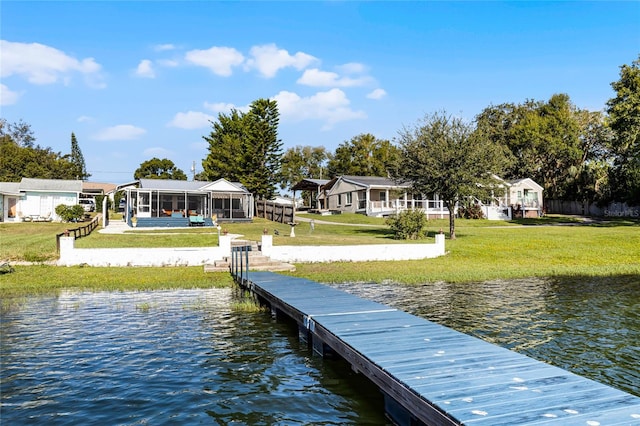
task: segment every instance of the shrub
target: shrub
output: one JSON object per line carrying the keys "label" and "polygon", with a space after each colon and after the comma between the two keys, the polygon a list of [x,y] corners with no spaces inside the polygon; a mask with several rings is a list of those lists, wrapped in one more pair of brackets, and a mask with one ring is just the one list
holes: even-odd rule
{"label": "shrub", "polygon": [[77,221],[82,218],[85,212],[82,206],[78,204],[78,205],[69,206],[67,205],[61,204],[55,207],[55,212],[63,221],[68,222]]}
{"label": "shrub", "polygon": [[484,214],[480,205],[474,203],[466,206],[461,206],[458,213],[460,218],[469,219],[484,219]]}
{"label": "shrub", "polygon": [[427,217],[424,211],[419,209],[414,210],[406,210],[390,216],[386,220],[386,224],[390,226],[390,228],[394,234],[394,239],[410,239],[414,240],[422,238],[426,236],[426,228],[428,221]]}

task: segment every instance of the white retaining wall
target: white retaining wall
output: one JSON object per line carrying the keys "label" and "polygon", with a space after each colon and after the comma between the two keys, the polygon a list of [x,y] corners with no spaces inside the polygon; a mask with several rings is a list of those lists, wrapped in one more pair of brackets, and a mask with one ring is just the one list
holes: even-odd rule
{"label": "white retaining wall", "polygon": [[74,247],[74,237],[60,237],[60,257],[57,264],[61,266],[67,266],[82,265],[106,267],[147,266],[199,266],[212,263],[231,255],[231,236],[220,236],[220,243],[218,247],[194,247],[172,248],[120,248],[98,249],[78,249]]}
{"label": "white retaining wall", "polygon": [[[57,264],[61,266],[83,265],[105,267],[150,266],[199,266],[213,263],[231,255],[231,236],[222,235],[220,239],[220,245],[216,247],[151,248],[76,249],[74,237],[60,237],[60,258]],[[434,243],[426,244],[394,244],[331,246],[273,246],[272,235],[262,236],[262,253],[277,261],[303,263],[349,261],[369,261],[414,260],[437,257],[445,254],[445,234],[437,234]]]}
{"label": "white retaining wall", "polygon": [[445,254],[445,234],[437,234],[434,243],[428,244],[390,244],[368,245],[326,246],[272,246],[272,236],[266,234],[262,239],[262,253],[274,260],[293,263],[335,262],[342,261],[367,261],[416,260],[441,256]]}

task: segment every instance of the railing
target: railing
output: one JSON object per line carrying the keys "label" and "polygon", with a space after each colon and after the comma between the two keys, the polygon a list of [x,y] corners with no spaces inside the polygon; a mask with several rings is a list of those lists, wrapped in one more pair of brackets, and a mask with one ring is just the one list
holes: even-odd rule
{"label": "railing", "polygon": [[396,200],[384,201],[369,201],[369,212],[373,213],[378,212],[391,211],[389,210],[401,211],[411,209],[421,209],[428,213],[435,214],[433,213],[448,214],[448,209],[444,206],[444,202],[441,200],[428,200],[394,199]]}
{"label": "railing", "polygon": [[101,215],[96,215],[93,219],[89,224],[76,228],[72,229],[68,229],[63,232],[56,235],[56,243],[57,251],[60,252],[60,237],[65,236],[69,236],[73,235],[74,240],[90,235],[93,230],[98,227]]}
{"label": "railing", "polygon": [[236,282],[240,284],[244,284],[248,282],[249,260],[249,251],[251,251],[251,245],[240,245],[236,246],[231,246],[231,271],[234,278]]}

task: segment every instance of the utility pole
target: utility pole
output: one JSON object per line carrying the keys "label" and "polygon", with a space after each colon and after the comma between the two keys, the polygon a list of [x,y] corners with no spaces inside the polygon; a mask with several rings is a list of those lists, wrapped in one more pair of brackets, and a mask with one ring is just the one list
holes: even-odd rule
{"label": "utility pole", "polygon": [[193,161],[191,169],[192,175],[192,180],[195,181],[196,169],[196,165],[195,161]]}

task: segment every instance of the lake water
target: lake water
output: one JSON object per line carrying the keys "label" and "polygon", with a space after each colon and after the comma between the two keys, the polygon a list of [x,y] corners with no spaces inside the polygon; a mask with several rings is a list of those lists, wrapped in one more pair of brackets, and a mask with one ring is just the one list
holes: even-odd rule
{"label": "lake water", "polygon": [[[228,289],[143,292],[91,293],[62,292],[58,297],[34,297],[0,315],[1,393],[0,417],[3,424],[233,424],[356,424],[387,425],[378,390],[341,361],[325,360],[313,355],[297,337],[297,329],[289,323],[273,320],[267,312],[246,313],[234,311],[230,304],[235,295]],[[636,278],[560,281],[534,280],[464,284],[432,284],[416,287],[370,284],[343,284],[336,287],[388,304],[592,378],[640,396],[640,280]]]}

